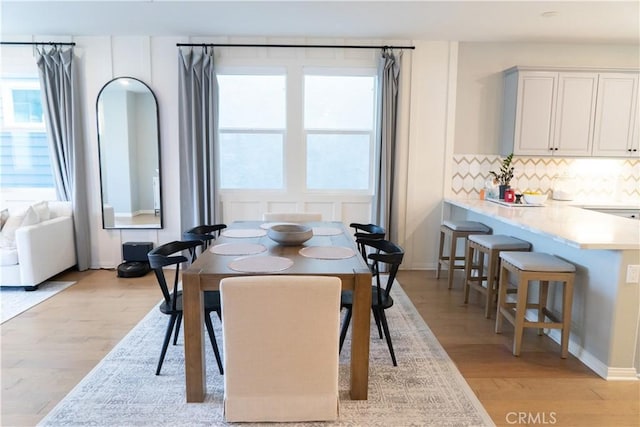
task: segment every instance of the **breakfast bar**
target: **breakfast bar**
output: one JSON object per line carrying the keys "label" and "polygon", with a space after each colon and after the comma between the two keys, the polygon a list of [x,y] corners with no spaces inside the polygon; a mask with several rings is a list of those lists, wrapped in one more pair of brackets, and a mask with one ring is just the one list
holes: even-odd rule
{"label": "breakfast bar", "polygon": [[[492,228],[494,234],[505,234],[531,242],[533,251],[550,253],[576,265],[576,277],[569,351],[603,378],[610,380],[620,379],[637,380],[640,371],[640,287],[636,277],[628,274],[629,266],[640,265],[640,221],[583,209],[560,203],[549,202],[543,206],[506,206],[484,200],[445,198],[442,217],[449,219],[479,221]],[[559,343],[559,334],[552,331],[549,336]],[[559,301],[556,294],[549,297]]]}

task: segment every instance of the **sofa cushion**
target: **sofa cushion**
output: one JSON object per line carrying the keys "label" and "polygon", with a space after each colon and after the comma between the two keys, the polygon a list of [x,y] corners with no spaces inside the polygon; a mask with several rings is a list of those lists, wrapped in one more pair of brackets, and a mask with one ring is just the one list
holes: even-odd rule
{"label": "sofa cushion", "polygon": [[1,231],[9,216],[9,210],[5,208],[1,211],[0,212],[0,229]]}
{"label": "sofa cushion", "polygon": [[23,212],[10,215],[1,231],[0,247],[15,247],[15,233],[17,229],[23,226],[33,225],[39,223],[37,214],[31,205]]}
{"label": "sofa cushion", "polygon": [[45,221],[50,219],[50,210],[47,201],[43,201],[36,203],[31,205],[31,206],[37,215],[38,217],[38,222],[40,222]]}
{"label": "sofa cushion", "polygon": [[17,248],[0,248],[0,266],[9,266],[18,264],[18,255]]}

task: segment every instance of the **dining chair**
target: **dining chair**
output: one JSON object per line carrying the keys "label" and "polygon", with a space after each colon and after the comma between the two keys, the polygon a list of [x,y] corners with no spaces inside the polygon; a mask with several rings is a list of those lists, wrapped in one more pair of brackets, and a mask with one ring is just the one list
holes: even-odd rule
{"label": "dining chair", "polygon": [[[207,249],[216,238],[218,238],[223,229],[227,228],[227,224],[215,224],[211,225],[199,225],[182,233],[182,239],[185,241],[201,241],[202,243],[200,250],[200,253]],[[189,249],[192,264],[197,259],[197,246]]]}
{"label": "dining chair", "polygon": [[338,349],[340,318],[340,301],[341,281],[338,277],[322,276],[294,276],[273,275],[269,276],[240,276],[221,279],[220,285],[223,314],[223,343],[225,376],[224,381],[224,419],[229,422],[259,422],[326,421],[337,419],[339,404],[338,377]]}
{"label": "dining chair", "polygon": [[[189,261],[181,252],[192,249],[203,244],[198,240],[191,241],[174,241],[158,246],[148,253],[149,264],[154,271],[164,299],[158,307],[162,313],[170,316],[166,331],[159,361],[157,366],[156,375],[160,374],[171,336],[175,327],[174,346],[177,339],[183,314],[183,308],[182,291],[178,289],[180,282],[180,264]],[[220,293],[204,292],[204,320],[217,362],[220,374],[224,372],[210,316],[215,311],[220,317]],[[170,292],[164,272],[164,267],[175,266],[175,273],[172,290]]]}
{"label": "dining chair", "polygon": [[322,214],[315,212],[265,212],[263,215],[263,221],[276,221],[299,222],[309,222],[322,221]]}
{"label": "dining chair", "polygon": [[[390,294],[396,276],[404,256],[404,251],[401,247],[390,241],[382,239],[370,239],[360,238],[358,243],[371,248],[374,252],[367,254],[368,259],[372,261],[371,266],[372,274],[375,284],[372,288],[372,298],[371,307],[378,330],[380,339],[385,337],[394,367],[398,365],[394,352],[385,311],[394,305],[394,301]],[[346,315],[341,328],[339,348],[342,348],[352,316],[353,302],[353,291],[348,290],[341,293],[341,307],[347,310]],[[389,270],[383,275],[381,269],[384,265]],[[386,284],[382,284],[383,277],[386,277]]]}
{"label": "dining chair", "polygon": [[[375,224],[351,223],[350,227],[354,228],[354,237],[356,240],[361,238],[374,239],[384,239],[386,235],[386,232],[384,228],[380,226]],[[358,248],[364,260],[367,261],[366,245],[359,243]]]}

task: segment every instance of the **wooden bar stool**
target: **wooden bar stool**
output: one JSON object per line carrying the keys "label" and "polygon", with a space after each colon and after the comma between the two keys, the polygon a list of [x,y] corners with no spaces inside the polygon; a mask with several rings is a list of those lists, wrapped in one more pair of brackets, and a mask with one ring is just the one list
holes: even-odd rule
{"label": "wooden bar stool", "polygon": [[[474,289],[482,294],[486,297],[485,314],[485,318],[490,318],[498,289],[498,277],[500,260],[499,255],[502,251],[529,251],[531,247],[530,243],[514,237],[503,235],[469,235],[467,242],[467,249],[465,263],[464,304],[468,303],[470,289]],[[484,256],[487,255],[488,259],[486,274],[484,276]],[[477,256],[477,261],[475,264],[473,259]],[[473,275],[474,271],[477,271],[477,275]],[[482,284],[486,280],[486,287]]]}
{"label": "wooden bar stool", "polygon": [[[451,289],[453,284],[453,274],[455,269],[465,269],[464,263],[465,257],[461,256],[457,257],[456,252],[457,240],[461,238],[465,239],[465,248],[467,237],[472,234],[491,234],[491,228],[479,222],[471,221],[455,221],[445,220],[440,228],[440,236],[438,261],[436,273],[436,280],[440,277],[441,266],[446,266],[448,273],[448,288]],[[448,238],[450,242],[450,248],[449,255],[444,255],[444,248],[445,238]],[[456,261],[462,261],[462,263],[456,263]]]}
{"label": "wooden bar stool", "polygon": [[[550,254],[533,252],[501,252],[500,256],[501,260],[499,294],[495,332],[501,333],[503,317],[514,325],[514,333],[513,354],[519,357],[524,328],[539,328],[538,334],[542,336],[543,328],[561,329],[561,357],[566,358],[568,353],[575,269],[574,265]],[[554,281],[563,285],[562,302],[562,312],[559,318],[547,308],[547,301],[549,281]],[[506,302],[509,274],[514,274],[517,298],[515,303]],[[539,281],[538,302],[528,303],[528,290],[530,281]],[[536,308],[538,312],[538,322],[525,320],[526,308]],[[545,321],[546,317],[552,321]]]}

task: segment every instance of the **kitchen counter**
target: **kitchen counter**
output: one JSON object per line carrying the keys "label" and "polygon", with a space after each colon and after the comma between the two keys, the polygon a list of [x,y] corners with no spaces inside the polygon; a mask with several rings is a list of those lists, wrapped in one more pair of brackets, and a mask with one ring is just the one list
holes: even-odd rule
{"label": "kitchen counter", "polygon": [[[569,351],[599,375],[606,379],[638,380],[640,373],[640,284],[628,274],[629,266],[640,265],[640,221],[588,210],[573,206],[566,202],[550,201],[541,207],[504,206],[485,200],[446,198],[443,205],[443,219],[479,221],[492,228],[494,234],[504,234],[516,237],[531,243],[532,251],[550,253],[574,264],[576,268]],[[559,309],[561,287],[556,287],[549,295],[553,310]],[[548,334],[556,342],[560,342],[560,332],[551,329]]]}
{"label": "kitchen counter", "polygon": [[541,207],[533,206],[515,205],[511,207],[504,206],[485,200],[447,198],[444,202],[497,219],[503,222],[537,234],[543,235],[573,247],[584,249],[635,250],[640,249],[640,222],[634,220],[587,210],[568,204],[574,202],[562,202],[552,201]]}

